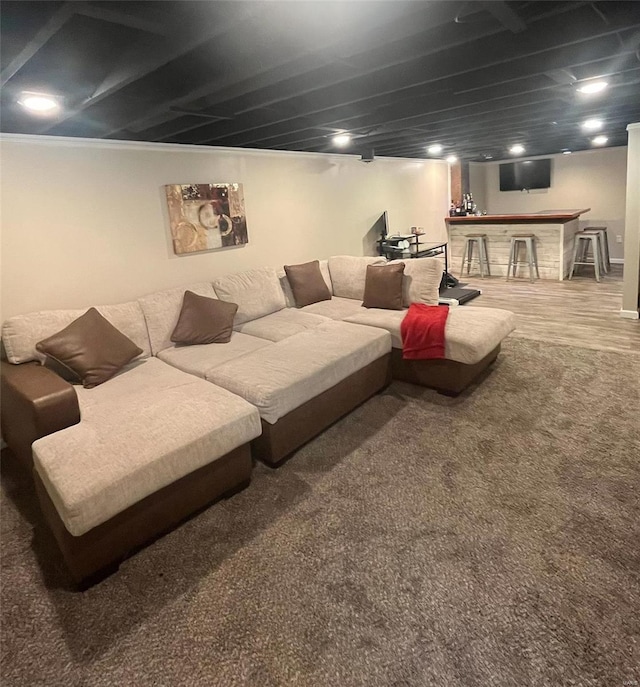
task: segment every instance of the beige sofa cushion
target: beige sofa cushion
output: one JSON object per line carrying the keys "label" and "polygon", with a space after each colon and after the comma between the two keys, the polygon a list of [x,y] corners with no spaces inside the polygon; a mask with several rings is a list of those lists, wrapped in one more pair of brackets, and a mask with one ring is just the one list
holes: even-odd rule
{"label": "beige sofa cushion", "polygon": [[204,378],[207,371],[230,360],[234,360],[244,355],[271,345],[270,341],[241,333],[233,332],[230,341],[224,344],[214,344],[179,346],[174,346],[164,349],[157,354],[159,359],[185,372]]}
{"label": "beige sofa cushion", "polygon": [[387,261],[381,257],[331,256],[328,261],[329,270],[333,287],[333,294],[338,297],[355,299],[361,301],[364,296],[366,273],[366,269],[368,265],[385,265]]}
{"label": "beige sofa cushion", "polygon": [[263,419],[272,424],[291,411],[323,392],[390,351],[391,341],[389,334],[381,329],[358,326],[343,322],[326,322],[312,329],[290,337],[252,354],[246,355],[239,361],[233,361],[217,367],[206,375],[207,379],[241,396],[257,407]]}
{"label": "beige sofa cushion", "polygon": [[293,335],[315,327],[327,321],[326,317],[303,312],[297,309],[287,308],[258,319],[239,325],[236,329],[242,333],[276,342]]}
{"label": "beige sofa cushion", "polygon": [[468,364],[473,364],[478,362],[491,352],[494,348],[516,328],[516,318],[512,312],[500,309],[484,308],[469,306],[450,308],[445,331],[445,358]]}
{"label": "beige sofa cushion", "polygon": [[402,349],[402,340],[400,332],[400,325],[408,310],[390,310],[373,308],[369,309],[362,307],[358,311],[345,317],[344,321],[352,323],[381,328],[389,332],[392,338],[392,347]]}
{"label": "beige sofa cushion", "polygon": [[148,329],[152,352],[155,356],[161,351],[172,346],[171,336],[177,324],[183,304],[184,294],[188,290],[198,295],[213,298],[217,298],[212,286],[209,282],[201,282],[152,293],[137,300],[144,314]]}
{"label": "beige sofa cushion", "polygon": [[320,260],[319,264],[322,275],[330,291],[333,293],[333,287],[331,278],[328,264],[328,260]]}
{"label": "beige sofa cushion", "polygon": [[78,389],[82,421],[78,424],[40,439],[33,444],[34,464],[63,522],[72,535],[80,536],[151,494],[257,437],[261,431],[259,416],[255,408],[242,399],[195,376],[186,374],[153,357],[128,368],[104,384],[93,389]]}
{"label": "beige sofa cushion", "polygon": [[[445,329],[445,358],[467,364],[474,364],[481,360],[515,329],[515,317],[513,313],[499,309],[481,308],[469,306],[450,308]],[[374,309],[363,310],[357,314],[347,317],[345,321],[357,324],[383,328],[391,334],[394,348],[402,349],[402,339],[400,331],[400,325],[407,311],[394,311]]]}
{"label": "beige sofa cushion", "polygon": [[359,313],[363,310],[361,301],[348,298],[342,298],[334,296],[330,301],[324,301],[313,304],[300,309],[300,312],[308,313],[325,317],[335,320],[342,320],[351,315]]}
{"label": "beige sofa cushion", "polygon": [[435,258],[421,258],[391,261],[387,264],[396,264],[404,262],[405,266],[403,284],[403,303],[406,308],[412,303],[421,303],[429,305],[437,305],[439,297],[439,288],[444,270],[444,260]]}
{"label": "beige sofa cushion", "polygon": [[[88,308],[67,310],[50,310],[15,316],[4,322],[2,329],[2,340],[10,363],[20,363],[37,360],[44,364],[46,355],[35,350],[36,343],[60,331],[85,313]],[[95,307],[110,323],[131,340],[143,351],[141,357],[147,357],[151,355],[150,343],[143,313],[138,303],[134,301],[126,303]]]}
{"label": "beige sofa cushion", "polygon": [[266,267],[220,277],[214,280],[213,285],[219,299],[235,303],[239,306],[235,321],[235,326],[250,321],[278,311],[286,307],[285,297],[276,272],[273,268]]}

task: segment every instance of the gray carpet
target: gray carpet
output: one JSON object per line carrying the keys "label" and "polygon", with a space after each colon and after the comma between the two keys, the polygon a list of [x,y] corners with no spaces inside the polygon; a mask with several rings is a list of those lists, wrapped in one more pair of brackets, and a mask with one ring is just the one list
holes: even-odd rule
{"label": "gray carpet", "polygon": [[248,490],[209,509],[126,562],[116,574],[83,594],[70,592],[24,480],[3,460],[2,531],[2,585],[3,685],[266,686],[544,685],[619,686],[640,682],[640,357],[509,339],[496,366],[480,386],[456,400],[397,382],[310,443],[276,472],[260,465]]}

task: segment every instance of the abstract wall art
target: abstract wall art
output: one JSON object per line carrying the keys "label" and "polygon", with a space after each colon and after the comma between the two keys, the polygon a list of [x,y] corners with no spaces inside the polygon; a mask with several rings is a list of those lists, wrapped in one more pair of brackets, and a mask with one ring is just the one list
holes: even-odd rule
{"label": "abstract wall art", "polygon": [[178,184],[165,186],[174,254],[180,255],[248,244],[248,237],[242,183],[223,183],[221,184]]}

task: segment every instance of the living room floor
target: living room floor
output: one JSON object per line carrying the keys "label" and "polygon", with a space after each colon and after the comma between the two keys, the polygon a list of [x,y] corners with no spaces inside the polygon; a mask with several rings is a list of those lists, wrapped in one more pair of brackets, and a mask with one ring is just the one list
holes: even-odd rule
{"label": "living room floor", "polygon": [[539,340],[600,350],[606,350],[640,354],[640,321],[621,318],[619,314],[622,296],[622,265],[613,265],[611,273],[598,282],[592,277],[585,275],[561,282],[546,280],[511,279],[507,282],[504,277],[481,278],[476,274],[460,276],[457,270],[453,274],[472,288],[481,289],[482,295],[465,306],[500,308],[510,310],[518,315],[517,328],[512,337]]}
{"label": "living room floor", "polygon": [[44,685],[214,687],[295,685],[301,687],[445,687],[564,685],[602,687],[640,681],[640,560],[637,544],[640,539],[638,437],[640,356],[509,337],[496,363],[479,385],[453,399],[414,385],[395,382],[306,445],[276,471],[257,463],[249,488],[211,507],[124,562],[119,571],[82,594],[73,591],[41,517],[27,476],[16,471],[11,460],[2,459],[2,683],[14,687]]}

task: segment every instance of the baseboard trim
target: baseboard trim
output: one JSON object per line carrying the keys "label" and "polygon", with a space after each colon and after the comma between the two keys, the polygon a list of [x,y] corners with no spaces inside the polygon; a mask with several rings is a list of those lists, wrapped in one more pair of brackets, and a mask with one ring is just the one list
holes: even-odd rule
{"label": "baseboard trim", "polygon": [[640,319],[640,318],[639,314],[637,310],[625,310],[621,309],[619,315],[620,313],[620,317],[627,319],[636,320]]}
{"label": "baseboard trim", "polygon": [[624,264],[624,258],[610,258],[610,263],[613,264]]}

